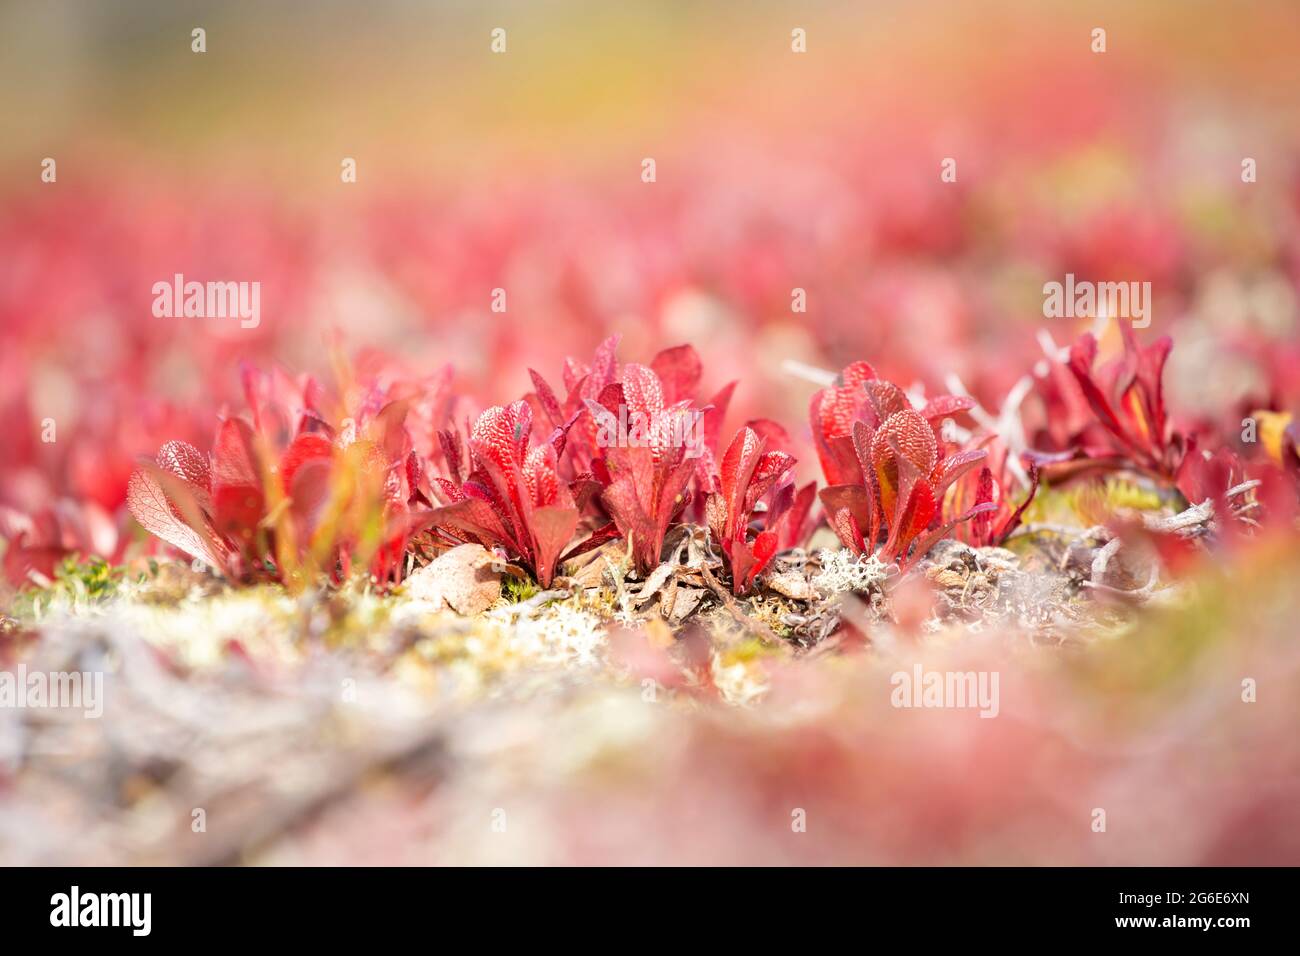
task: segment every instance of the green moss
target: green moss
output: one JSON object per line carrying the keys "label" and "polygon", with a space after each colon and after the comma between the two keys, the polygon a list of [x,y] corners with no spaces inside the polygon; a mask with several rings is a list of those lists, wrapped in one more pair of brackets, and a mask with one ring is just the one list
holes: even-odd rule
{"label": "green moss", "polygon": [[745,638],[725,648],[721,655],[724,664],[729,665],[737,663],[744,663],[772,656],[771,648],[763,641],[757,638]]}
{"label": "green moss", "polygon": [[[128,577],[126,569],[112,565],[102,558],[96,557],[83,561],[75,554],[63,560],[55,569],[53,581],[46,587],[27,587],[14,596],[12,615],[19,619],[38,619],[43,611],[56,604],[64,603],[76,606],[100,603],[113,597]],[[136,576],[140,582],[148,576],[143,573]]]}
{"label": "green moss", "polygon": [[530,599],[541,591],[539,587],[532,579],[516,577],[512,575],[505,575],[502,582],[502,595],[507,603],[518,603]]}
{"label": "green moss", "polygon": [[1053,523],[1083,527],[1104,523],[1118,511],[1156,511],[1170,503],[1156,490],[1123,477],[1111,476],[1104,479],[1073,484],[1064,488],[1042,487],[1026,512],[1022,523]]}

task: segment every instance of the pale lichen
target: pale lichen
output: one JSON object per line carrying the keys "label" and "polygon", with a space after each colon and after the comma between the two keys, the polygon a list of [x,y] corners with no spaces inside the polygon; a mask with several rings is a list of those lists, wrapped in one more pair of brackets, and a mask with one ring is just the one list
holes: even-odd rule
{"label": "pale lichen", "polygon": [[597,663],[597,651],[603,646],[605,639],[605,627],[602,621],[592,613],[561,602],[540,608],[536,613],[518,616],[511,614],[509,607],[492,609],[486,616],[488,620],[508,629],[511,644],[516,651],[544,663],[588,666]]}
{"label": "pale lichen", "polygon": [[890,572],[890,566],[880,561],[875,555],[859,556],[847,549],[834,550],[824,549],[819,552],[820,571],[812,578],[812,583],[818,590],[830,594],[849,592],[864,593],[880,589]]}
{"label": "pale lichen", "polygon": [[759,642],[749,641],[716,651],[710,657],[710,675],[715,687],[723,699],[732,705],[747,706],[756,703],[768,691],[770,682],[764,656]]}

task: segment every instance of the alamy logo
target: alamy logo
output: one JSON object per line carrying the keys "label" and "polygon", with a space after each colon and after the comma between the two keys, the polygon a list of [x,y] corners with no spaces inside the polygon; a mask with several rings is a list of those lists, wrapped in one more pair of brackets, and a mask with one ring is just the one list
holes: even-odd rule
{"label": "alamy logo", "polygon": [[702,409],[670,409],[652,417],[640,411],[631,411],[624,405],[619,405],[617,415],[598,403],[588,400],[587,406],[597,426],[596,445],[605,448],[611,447],[626,448],[642,447],[659,448],[680,447],[685,449],[685,457],[689,459],[698,458],[705,449],[704,417]]}
{"label": "alamy logo", "polygon": [[1043,313],[1046,318],[1119,318],[1131,320],[1134,328],[1147,328],[1151,321],[1151,282],[1106,282],[1076,281],[1074,273],[1067,273],[1064,283],[1054,281],[1043,284],[1044,301]]}
{"label": "alamy logo", "polygon": [[196,281],[185,281],[183,274],[176,273],[172,282],[162,281],[154,283],[151,290],[154,296],[152,314],[159,318],[239,318],[241,328],[256,328],[260,323],[260,281],[226,281],[201,283]]}
{"label": "alamy logo", "polygon": [[50,925],[57,927],[131,927],[134,936],[148,936],[151,931],[151,893],[81,893],[78,886],[73,885],[69,893],[58,893],[51,897]]}
{"label": "alamy logo", "polygon": [[28,672],[25,664],[18,664],[14,671],[0,671],[0,708],[31,709],[49,708],[82,709],[86,718],[97,719],[103,715],[103,672]]}
{"label": "alamy logo", "polygon": [[980,718],[995,718],[999,712],[999,672],[924,671],[919,663],[913,666],[912,672],[898,671],[891,676],[891,704],[896,708],[916,708],[979,709]]}

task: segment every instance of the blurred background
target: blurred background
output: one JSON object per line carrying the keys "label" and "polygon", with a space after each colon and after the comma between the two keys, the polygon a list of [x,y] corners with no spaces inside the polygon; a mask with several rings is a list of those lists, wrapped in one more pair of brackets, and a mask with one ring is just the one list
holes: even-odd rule
{"label": "blurred background", "polygon": [[[58,544],[71,519],[111,556],[146,545],[123,508],[132,463],[174,437],[208,449],[219,414],[242,409],[239,362],[331,377],[329,341],[390,356],[417,377],[454,365],[453,387],[481,406],[521,397],[534,367],[559,387],[562,362],[619,333],[621,360],[646,362],[662,347],[692,342],[705,360],[704,395],[739,379],[727,431],[754,415],[781,421],[801,454],[799,481],[820,477],[808,447],[807,405],[815,384],[786,360],[829,373],[862,358],[899,384],[940,392],[954,374],[988,408],[1091,323],[1043,317],[1043,283],[1077,279],[1152,283],[1151,329],[1176,340],[1166,383],[1175,417],[1231,436],[1250,409],[1300,410],[1300,6],[1295,0],[1092,2],[671,2],[76,2],[0,2],[0,538],[54,526],[31,540]],[[941,666],[1005,669],[1005,719],[886,709],[889,651],[777,668],[766,708],[646,707],[637,695],[574,683],[520,705],[495,699],[446,732],[448,774],[433,797],[405,783],[337,803],[296,844],[271,847],[270,862],[1295,863],[1299,772],[1294,543],[1233,566],[1185,606],[1078,654],[999,635],[930,651]],[[160,855],[126,853],[116,834],[69,826],[49,792],[30,786],[2,832],[19,861],[227,860],[189,833],[191,802],[146,808],[182,832]],[[261,323],[153,316],[153,284],[185,279],[261,283]],[[280,753],[241,742],[230,765],[256,779],[298,757],[330,788],[335,767],[295,740]],[[176,623],[176,639],[247,640],[270,615],[260,606],[246,616]],[[153,715],[106,735],[103,794],[122,784],[116,755],[157,721]],[[209,727],[257,715],[253,700],[220,698]],[[487,834],[484,807],[511,806],[511,842]],[[1093,806],[1111,809],[1110,836],[1096,839],[1086,822]],[[791,841],[790,806],[809,810],[808,838]],[[1046,405],[1033,393],[1023,407],[1027,424],[1042,426]],[[1242,705],[1241,676],[1260,678],[1259,704]],[[388,684],[363,699],[382,709],[395,697]],[[956,182],[940,180],[943,160],[956,160]],[[206,53],[191,51],[193,29],[205,30]],[[493,29],[505,29],[505,53],[492,53]],[[507,311],[491,311],[496,288],[507,290]]]}
{"label": "blurred background", "polygon": [[[783,369],[787,358],[829,371],[863,358],[900,383],[938,389],[951,372],[992,408],[1051,343],[1068,344],[1088,323],[1042,317],[1042,283],[1064,277],[1152,282],[1154,333],[1175,333],[1170,405],[1189,416],[1232,414],[1238,404],[1294,407],[1298,356],[1296,280],[1300,267],[1300,94],[1294,81],[1300,14],[1295,2],[1038,3],[546,2],[87,3],[55,1],[0,6],[0,495],[0,503],[27,513],[69,496],[119,516],[132,460],[176,436],[206,448],[223,402],[240,408],[238,359],[329,376],[325,337],[336,330],[349,350],[381,349],[421,375],[454,363],[456,387],[483,403],[507,402],[527,390],[530,365],[558,384],[563,356],[587,357],[602,337],[619,332],[623,361],[646,361],[662,346],[692,341],[705,357],[705,393],[740,378],[732,422],[760,414],[782,421],[801,443],[812,384]],[[180,273],[190,280],[260,281],[261,324],[152,316],[153,284]],[[943,159],[956,159],[957,182],[939,180]],[[507,290],[507,312],[490,311],[494,288]],[[193,28],[206,30],[206,53],[191,52]],[[492,53],[491,30],[505,29],[506,53]],[[39,441],[45,419],[57,421],[58,441]],[[1241,181],[1244,157],[1256,160],[1257,182]],[[43,159],[57,160],[57,181],[42,182]],[[356,160],[356,183],[341,181],[343,159]],[[806,30],[807,53],[792,52],[794,29]],[[806,291],[806,313],[792,312],[793,289]],[[656,182],[642,182],[643,159],[656,160]],[[1095,27],[1106,30],[1106,53],[1092,52]]]}

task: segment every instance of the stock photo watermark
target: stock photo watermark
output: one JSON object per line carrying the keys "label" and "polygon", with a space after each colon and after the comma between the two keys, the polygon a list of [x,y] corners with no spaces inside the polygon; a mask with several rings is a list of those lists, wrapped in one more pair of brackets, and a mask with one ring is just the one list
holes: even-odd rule
{"label": "stock photo watermark", "polygon": [[1067,273],[1064,282],[1054,281],[1045,283],[1043,287],[1044,302],[1043,312],[1044,318],[1128,319],[1136,329],[1147,328],[1151,322],[1151,285],[1150,281],[1102,282],[1098,283],[1086,280],[1077,280],[1073,273]]}
{"label": "stock photo watermark", "polygon": [[981,718],[996,718],[1000,710],[999,691],[999,671],[925,671],[918,662],[910,671],[897,671],[891,675],[891,705],[896,708],[952,709],[977,709]]}
{"label": "stock photo watermark", "polygon": [[186,281],[182,273],[176,273],[171,282],[161,281],[154,283],[151,290],[154,297],[152,313],[156,318],[180,318],[239,319],[241,328],[250,329],[260,326],[260,299],[261,285],[259,281]]}
{"label": "stock photo watermark", "polygon": [[60,709],[81,710],[87,719],[97,719],[103,715],[103,672],[60,672],[28,671],[25,664],[20,663],[11,671],[0,671],[0,708],[21,709]]}
{"label": "stock photo watermark", "polygon": [[148,936],[151,931],[151,893],[82,893],[78,885],[73,885],[68,893],[56,893],[51,898],[50,925],[56,927],[129,927],[135,937]]}

